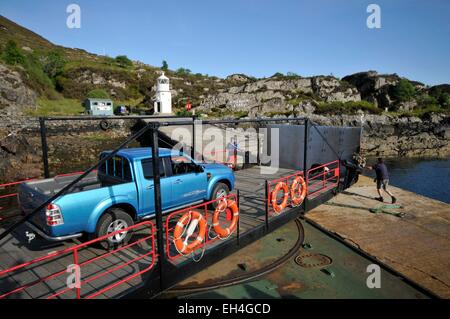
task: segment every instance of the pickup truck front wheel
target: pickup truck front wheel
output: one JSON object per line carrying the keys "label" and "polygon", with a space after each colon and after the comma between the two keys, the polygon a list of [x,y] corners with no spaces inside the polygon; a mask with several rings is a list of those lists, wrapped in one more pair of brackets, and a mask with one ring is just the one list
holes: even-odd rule
{"label": "pickup truck front wheel", "polygon": [[[97,237],[101,237],[132,226],[135,223],[130,215],[120,208],[110,208],[100,219],[97,225]],[[110,248],[128,242],[131,237],[131,232],[121,232],[109,237],[104,241],[100,244],[105,248]]]}
{"label": "pickup truck front wheel", "polygon": [[[230,191],[229,187],[226,184],[218,182],[215,186],[214,186],[211,197],[211,200],[214,200],[219,198],[224,197],[228,195]],[[211,204],[211,206],[214,210],[220,202],[216,201]]]}

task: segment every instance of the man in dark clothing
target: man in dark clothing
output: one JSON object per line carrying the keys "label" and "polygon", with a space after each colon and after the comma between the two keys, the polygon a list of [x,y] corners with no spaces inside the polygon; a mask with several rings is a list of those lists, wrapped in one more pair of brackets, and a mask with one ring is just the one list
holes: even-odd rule
{"label": "man in dark clothing", "polygon": [[384,191],[391,196],[393,205],[396,201],[396,199],[391,192],[387,189],[389,182],[389,176],[387,167],[384,162],[382,158],[378,158],[377,162],[378,163],[370,167],[368,167],[368,169],[373,170],[375,170],[376,175],[377,191],[380,197],[376,198],[376,199],[382,202],[383,202],[383,198],[382,196],[381,189],[382,187]]}

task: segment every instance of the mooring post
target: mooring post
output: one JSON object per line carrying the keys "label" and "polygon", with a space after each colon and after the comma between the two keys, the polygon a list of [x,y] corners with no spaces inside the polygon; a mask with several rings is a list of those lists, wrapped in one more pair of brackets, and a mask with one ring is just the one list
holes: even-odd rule
{"label": "mooring post", "polygon": [[47,136],[46,138],[47,132],[46,125],[44,117],[39,117],[40,129],[41,140],[42,156],[44,172],[44,176],[45,178],[49,178],[50,177],[49,170],[48,157],[48,153]]}
{"label": "mooring post", "polygon": [[306,213],[308,197],[308,177],[307,168],[308,170],[307,162],[308,158],[307,155],[308,151],[309,131],[309,120],[307,117],[304,122],[305,129],[304,132],[304,151],[303,170],[304,176],[307,188],[307,193],[304,200],[302,204],[303,206],[304,213]]}
{"label": "mooring post", "polygon": [[164,267],[166,259],[165,253],[163,233],[164,229],[163,228],[162,214],[161,193],[159,165],[158,137],[158,129],[159,123],[155,123],[151,129],[152,131],[152,160],[153,172],[154,192],[155,214],[157,235],[157,239],[158,259],[159,265],[160,285],[161,289],[165,289],[164,280]]}

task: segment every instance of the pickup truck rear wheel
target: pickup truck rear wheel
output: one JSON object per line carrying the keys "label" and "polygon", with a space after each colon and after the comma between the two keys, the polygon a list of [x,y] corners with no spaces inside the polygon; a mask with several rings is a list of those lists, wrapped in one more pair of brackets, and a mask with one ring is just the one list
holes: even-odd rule
{"label": "pickup truck rear wheel", "polygon": [[[214,187],[212,192],[211,199],[212,200],[218,199],[218,198],[227,196],[229,194],[230,190],[228,186],[226,184],[219,182]],[[213,209],[215,209],[219,203],[218,201],[215,202],[211,204],[211,205]]]}
{"label": "pickup truck rear wheel", "polygon": [[[101,237],[112,233],[132,226],[134,222],[131,216],[121,208],[110,208],[100,219],[97,225],[97,237]],[[127,243],[131,237],[131,232],[122,232],[124,233],[119,233],[107,238],[106,240],[101,242],[101,246],[105,248],[109,248],[114,247],[118,245]]]}

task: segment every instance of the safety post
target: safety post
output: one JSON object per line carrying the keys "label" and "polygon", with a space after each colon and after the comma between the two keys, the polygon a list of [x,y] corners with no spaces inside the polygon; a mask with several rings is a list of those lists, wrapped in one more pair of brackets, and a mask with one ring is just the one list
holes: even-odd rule
{"label": "safety post", "polygon": [[49,178],[50,176],[49,172],[48,155],[47,134],[47,130],[46,126],[45,119],[44,117],[39,117],[40,128],[41,142],[42,152],[42,156],[44,172],[44,176],[45,178]]}
{"label": "safety post", "polygon": [[[303,170],[307,187],[308,187],[308,180],[307,167],[308,169],[307,162],[307,158],[308,160],[307,154],[308,150],[309,132],[309,119],[305,118],[304,124],[305,128],[304,135],[304,161]],[[306,196],[303,202],[303,208],[305,214],[306,212],[307,206],[308,194],[306,194]]]}
{"label": "safety post", "polygon": [[166,258],[165,254],[163,233],[164,233],[162,218],[161,190],[160,179],[159,164],[158,135],[158,131],[159,123],[154,123],[151,129],[152,133],[152,160],[153,172],[154,192],[155,214],[157,235],[157,239],[158,259],[159,264],[160,286],[163,291],[165,289],[164,284],[164,279],[163,277]]}

